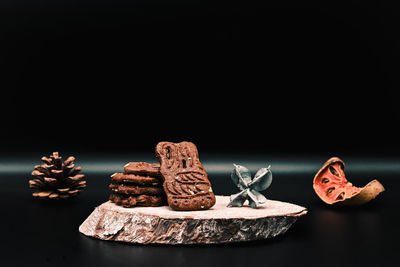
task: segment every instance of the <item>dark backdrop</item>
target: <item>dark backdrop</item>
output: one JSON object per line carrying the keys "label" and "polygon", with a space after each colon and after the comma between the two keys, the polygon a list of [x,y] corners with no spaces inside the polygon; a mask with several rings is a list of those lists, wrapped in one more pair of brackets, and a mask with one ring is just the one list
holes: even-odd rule
{"label": "dark backdrop", "polygon": [[307,152],[334,151],[396,152],[399,148],[398,136],[399,110],[394,94],[399,86],[399,8],[392,6],[370,6],[352,1],[346,6],[330,6],[317,2],[286,3],[276,6],[250,1],[127,1],[24,1],[15,0],[0,2],[1,122],[1,150],[58,149],[65,147],[84,150],[131,151],[152,149],[159,140],[189,140],[209,151]]}

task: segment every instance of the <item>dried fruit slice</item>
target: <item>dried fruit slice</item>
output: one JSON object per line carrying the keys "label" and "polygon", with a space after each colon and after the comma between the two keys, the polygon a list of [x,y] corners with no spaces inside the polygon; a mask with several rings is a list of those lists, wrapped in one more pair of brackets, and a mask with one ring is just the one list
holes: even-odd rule
{"label": "dried fruit slice", "polygon": [[324,202],[328,204],[357,205],[361,205],[373,199],[385,189],[380,182],[375,179],[362,188],[354,186],[346,179],[344,171],[345,165],[343,161],[335,156],[333,158],[329,159],[317,173],[314,178],[313,183],[313,188],[316,193]]}

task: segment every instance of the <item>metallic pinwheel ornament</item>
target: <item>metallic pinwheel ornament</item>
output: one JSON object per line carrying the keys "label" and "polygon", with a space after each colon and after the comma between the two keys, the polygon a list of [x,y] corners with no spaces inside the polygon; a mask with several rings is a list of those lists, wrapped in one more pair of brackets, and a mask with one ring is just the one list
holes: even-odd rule
{"label": "metallic pinwheel ornament", "polygon": [[257,208],[261,205],[266,202],[267,198],[259,192],[267,189],[271,185],[272,181],[272,174],[270,170],[271,165],[266,168],[262,168],[258,170],[253,178],[251,177],[251,173],[246,167],[239,165],[233,164],[235,168],[231,174],[231,179],[241,191],[240,193],[234,194],[230,196],[230,202],[227,207],[242,207],[247,199],[252,208]]}

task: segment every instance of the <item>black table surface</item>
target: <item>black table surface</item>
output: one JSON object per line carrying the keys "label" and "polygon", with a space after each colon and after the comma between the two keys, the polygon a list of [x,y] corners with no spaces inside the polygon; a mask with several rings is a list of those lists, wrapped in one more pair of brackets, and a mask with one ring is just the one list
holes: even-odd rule
{"label": "black table surface", "polygon": [[[400,233],[397,213],[400,202],[396,191],[400,186],[398,162],[396,158],[378,160],[377,158],[362,159],[348,158],[346,173],[348,178],[353,184],[361,186],[377,177],[387,190],[371,202],[363,206],[355,208],[332,207],[324,204],[314,193],[312,187],[312,179],[318,168],[327,158],[314,158],[301,157],[300,161],[294,161],[290,158],[281,158],[272,160],[272,168],[274,179],[271,187],[264,192],[268,198],[302,205],[308,209],[308,214],[302,217],[283,235],[267,240],[216,245],[143,245],[104,241],[84,236],[78,231],[78,227],[97,206],[106,201],[110,192],[107,187],[110,182],[109,176],[128,161],[139,159],[132,157],[111,157],[116,164],[111,164],[108,158],[97,157],[93,160],[81,161],[88,185],[86,190],[76,198],[65,201],[43,201],[33,198],[27,184],[32,166],[39,163],[33,157],[31,161],[19,161],[15,159],[0,160],[0,224],[1,236],[0,249],[2,266],[165,266],[254,266],[258,264],[273,266],[373,266],[384,262],[391,265],[397,263]],[[227,195],[237,192],[230,180],[227,162],[236,158],[205,157],[203,163],[208,172],[215,193],[219,195]],[[266,157],[255,157],[243,161],[255,171]],[[237,156],[235,163],[241,163]],[[97,170],[94,166],[100,166]]]}

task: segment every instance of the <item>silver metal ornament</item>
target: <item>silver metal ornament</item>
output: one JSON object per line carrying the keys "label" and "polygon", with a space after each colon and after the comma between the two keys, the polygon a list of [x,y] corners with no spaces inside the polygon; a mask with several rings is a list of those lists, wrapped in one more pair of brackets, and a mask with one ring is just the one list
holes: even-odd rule
{"label": "silver metal ornament", "polygon": [[252,178],[249,170],[245,167],[237,164],[233,164],[235,168],[231,174],[231,179],[241,191],[238,193],[230,196],[230,202],[227,207],[242,207],[247,199],[251,208],[257,208],[261,205],[265,203],[267,199],[259,192],[265,190],[271,185],[272,181],[272,173],[269,166],[258,170],[253,178]]}

